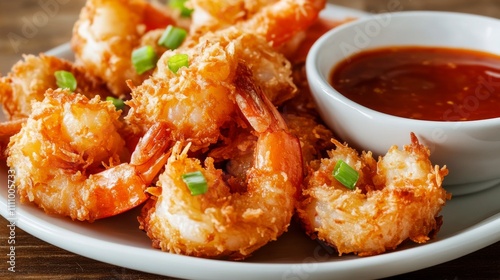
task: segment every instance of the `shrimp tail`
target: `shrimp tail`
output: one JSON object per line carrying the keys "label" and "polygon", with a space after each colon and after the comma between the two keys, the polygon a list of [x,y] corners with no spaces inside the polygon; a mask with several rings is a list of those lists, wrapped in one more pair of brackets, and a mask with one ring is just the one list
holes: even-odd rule
{"label": "shrimp tail", "polygon": [[254,82],[252,71],[241,61],[237,65],[236,76],[234,82],[236,88],[235,93],[235,98],[240,110],[250,124],[257,132],[262,133],[258,141],[256,154],[264,154],[264,149],[269,149],[269,147],[280,147],[280,153],[270,153],[268,158],[265,159],[267,163],[261,158],[256,157],[255,167],[262,167],[270,164],[278,170],[291,174],[290,179],[293,185],[299,189],[303,181],[304,174],[303,165],[290,165],[290,163],[302,162],[302,154],[299,139],[288,132],[287,124],[279,112],[274,106],[260,87]]}
{"label": "shrimp tail", "polygon": [[168,154],[164,153],[171,145],[171,141],[168,125],[164,122],[159,122],[154,124],[140,140],[137,145],[136,150],[141,151],[146,151],[145,153],[137,152],[139,153],[134,152],[131,157],[131,164],[135,166],[144,182],[151,182],[166,162],[168,158]]}
{"label": "shrimp tail", "polygon": [[[170,148],[169,133],[166,127],[166,123],[160,122],[153,125],[143,137],[139,141],[136,148],[132,154],[130,164],[122,164],[95,175],[95,183],[100,187],[95,188],[97,196],[101,202],[98,213],[94,219],[99,219],[115,215],[126,211],[142,203],[147,200],[149,196],[145,192],[148,186],[164,166],[168,159],[168,154],[164,152]],[[108,191],[112,189],[117,191]]]}
{"label": "shrimp tail", "polygon": [[274,131],[279,129],[286,130],[288,129],[286,123],[281,115],[271,102],[267,97],[261,87],[258,86],[255,81],[251,69],[244,64],[244,62],[240,61],[237,67],[234,82],[236,89],[236,94],[235,98],[240,110],[253,128],[255,130],[259,133],[261,133],[267,130]]}

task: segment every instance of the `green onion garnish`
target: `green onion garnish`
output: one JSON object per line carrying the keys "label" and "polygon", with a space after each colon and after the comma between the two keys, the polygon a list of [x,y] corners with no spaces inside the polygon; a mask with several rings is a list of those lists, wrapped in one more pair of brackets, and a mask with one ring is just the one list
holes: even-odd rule
{"label": "green onion garnish", "polygon": [[169,2],[169,6],[176,9],[180,10],[180,13],[181,17],[190,17],[193,11],[193,9],[190,9],[185,6],[185,2],[187,2],[187,0],[170,0]]}
{"label": "green onion garnish", "polygon": [[116,108],[116,110],[122,110],[124,108],[125,104],[123,100],[118,98],[115,98],[111,96],[107,96],[106,99],[108,101],[112,101],[113,104]]}
{"label": "green onion garnish", "polygon": [[182,67],[189,67],[188,56],[187,54],[174,54],[168,61],[168,67],[172,72],[177,73],[178,70]]}
{"label": "green onion garnish", "polygon": [[182,175],[182,180],[185,182],[193,196],[203,194],[207,192],[208,188],[207,182],[204,176],[201,172],[202,171],[195,171],[193,172],[187,173]]}
{"label": "green onion garnish", "polygon": [[56,79],[56,83],[59,88],[66,88],[70,90],[70,91],[74,91],[77,87],[77,82],[73,74],[70,72],[64,70],[54,71],[54,75]]}
{"label": "green onion garnish", "polygon": [[359,177],[359,173],[357,171],[342,160],[338,160],[334,168],[333,175],[335,179],[341,183],[346,187],[349,189],[353,190],[354,189]]}
{"label": "green onion garnish", "polygon": [[132,62],[135,69],[138,74],[141,74],[149,70],[154,68],[158,59],[156,53],[153,48],[152,46],[143,46],[143,47],[136,49],[132,52]]}
{"label": "green onion garnish", "polygon": [[175,27],[171,25],[169,25],[165,30],[160,38],[158,42],[158,44],[165,47],[169,49],[177,49],[182,43],[183,42],[187,35],[187,31],[181,28]]}

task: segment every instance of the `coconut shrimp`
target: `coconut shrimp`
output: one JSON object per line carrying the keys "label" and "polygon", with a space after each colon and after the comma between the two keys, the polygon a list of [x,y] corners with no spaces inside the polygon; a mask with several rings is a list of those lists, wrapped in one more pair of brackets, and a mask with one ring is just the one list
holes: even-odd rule
{"label": "coconut shrimp", "polygon": [[[306,179],[302,199],[297,210],[301,221],[309,235],[324,241],[338,250],[339,254],[354,253],[363,256],[379,254],[396,248],[399,244],[408,239],[418,243],[424,243],[438,231],[441,225],[441,219],[438,214],[450,195],[442,187],[442,181],[448,170],[444,167],[432,166],[429,157],[429,150],[418,142],[416,136],[412,134],[411,144],[406,146],[401,150],[396,146],[391,147],[386,155],[375,161],[370,152],[359,154],[354,150],[336,141],[336,149],[329,152],[330,157],[323,159],[313,167],[313,172]],[[349,190],[331,175],[337,160],[343,160],[360,174],[355,190]]]}
{"label": "coconut shrimp", "polygon": [[52,56],[41,54],[39,56],[29,55],[25,55],[21,61],[17,62],[7,76],[0,78],[0,99],[5,113],[9,119],[27,118],[31,112],[31,101],[41,101],[44,97],[45,91],[50,88],[54,89],[58,88],[54,74],[57,70],[63,70],[71,72],[74,76],[77,82],[77,87],[74,92],[83,94],[90,98],[96,95],[104,97],[110,94],[103,82],[99,79],[89,74],[83,69],[66,60]]}
{"label": "coconut shrimp", "polygon": [[[230,175],[232,179],[231,189],[236,191],[244,189],[244,183],[247,169],[251,167],[253,163],[253,157],[257,136],[247,129],[235,128],[233,127],[224,131],[221,141],[215,145],[211,146],[208,156],[214,159],[215,164],[222,166],[225,170],[226,174]],[[311,161],[320,159],[326,155],[326,151],[334,148],[334,144],[330,140],[334,135],[329,129],[315,121],[314,119],[305,115],[301,116],[289,114],[283,114],[283,118],[287,124],[288,130],[291,134],[297,137],[300,143],[304,171],[309,171],[308,165]]]}
{"label": "coconut shrimp", "polygon": [[[174,17],[164,8],[157,7],[144,0],[88,0],[73,28],[73,34],[71,42],[77,64],[82,65],[92,74],[103,79],[114,94],[118,96],[125,95],[130,91],[125,81],[132,80],[135,84],[139,84],[152,73],[149,71],[139,75],[134,68],[131,59],[132,51],[136,48],[140,47],[143,37],[149,37],[148,32],[153,32],[156,39],[157,29],[164,28],[170,24],[176,25]],[[153,40],[143,39],[148,42]]]}
{"label": "coconut shrimp", "polygon": [[130,157],[126,151],[126,143],[120,134],[121,124],[118,119],[120,114],[111,102],[100,101],[98,96],[90,100],[81,94],[72,94],[67,90],[48,90],[45,99],[34,104],[34,110],[21,130],[9,141],[7,165],[16,170],[16,184],[21,202],[32,202],[42,208],[48,213],[68,216],[75,220],[85,220],[92,221],[121,213],[144,202],[148,197],[144,191],[166,162],[167,157],[164,153],[169,143],[163,124],[154,125],[140,141]]}
{"label": "coconut shrimp", "polygon": [[[220,135],[220,129],[232,121],[237,113],[237,108],[234,97],[235,86],[233,82],[239,60],[244,60],[252,69],[255,80],[266,92],[274,104],[279,104],[295,95],[296,89],[291,77],[291,66],[286,58],[272,49],[263,38],[249,33],[243,33],[235,28],[229,28],[216,33],[210,33],[203,37],[199,41],[188,43],[179,49],[166,51],[157,63],[157,67],[152,76],[138,86],[132,86],[132,99],[126,103],[131,107],[126,119],[129,123],[147,127],[158,120],[167,122],[178,139],[183,139],[191,141],[194,147],[205,147],[216,142]],[[175,73],[168,68],[168,62],[171,57],[180,54],[184,54],[188,56],[190,66],[181,68]]]}
{"label": "coconut shrimp", "polygon": [[258,1],[238,0],[227,1],[213,0],[191,0],[190,2],[194,9],[191,30],[191,34],[202,33],[225,28],[234,25],[246,32],[253,33],[264,37],[273,47],[278,47],[291,39],[296,35],[304,31],[315,22],[319,15],[319,13],[325,6],[326,0],[303,0],[299,1],[293,0]]}
{"label": "coconut shrimp", "polygon": [[[296,191],[302,180],[302,170],[300,148],[297,138],[287,132],[286,125],[277,111],[253,82],[248,68],[240,63],[236,77],[237,99],[240,110],[258,135],[252,165],[248,170],[246,176],[246,190],[233,193],[228,183],[230,179],[225,178],[223,171],[214,167],[212,158],[206,158],[203,167],[200,160],[188,157],[189,143],[182,151],[180,142],[175,145],[164,171],[159,178],[159,187],[147,190],[156,196],[146,204],[139,218],[140,226],[153,241],[153,246],[170,252],[201,257],[214,258],[242,259],[249,256],[252,252],[278,237],[287,230],[293,213]],[[181,179],[182,174],[199,170],[206,179],[208,188],[206,193],[193,196]]]}

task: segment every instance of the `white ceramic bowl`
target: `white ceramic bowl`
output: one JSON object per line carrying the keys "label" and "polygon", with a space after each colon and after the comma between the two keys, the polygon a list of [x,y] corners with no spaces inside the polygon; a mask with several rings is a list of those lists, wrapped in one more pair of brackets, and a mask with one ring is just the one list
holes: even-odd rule
{"label": "white ceramic bowl", "polygon": [[450,172],[444,181],[445,188],[455,195],[470,193],[500,184],[500,118],[476,121],[448,122],[415,120],[393,116],[375,111],[353,102],[335,90],[328,81],[331,70],[336,64],[359,51],[386,46],[435,46],[464,48],[485,51],[500,55],[500,20],[486,17],[466,14],[445,12],[421,12],[397,12],[374,15],[345,24],[328,32],[315,42],[308,55],[306,65],[307,75],[312,92],[323,120],[342,139],[358,149],[371,150],[377,155],[384,155],[390,146],[395,145],[402,146],[410,143],[410,133],[414,132],[422,143],[431,149],[431,159],[434,164],[447,165]]}

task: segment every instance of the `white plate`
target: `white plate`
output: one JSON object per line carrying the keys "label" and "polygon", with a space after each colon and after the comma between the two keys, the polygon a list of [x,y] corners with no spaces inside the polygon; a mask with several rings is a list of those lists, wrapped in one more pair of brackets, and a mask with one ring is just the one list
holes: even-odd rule
{"label": "white plate", "polygon": [[[16,204],[14,220],[18,226],[27,232],[49,243],[80,255],[104,262],[132,269],[156,274],[184,278],[207,279],[305,279],[382,278],[421,269],[457,258],[494,243],[500,241],[500,185],[487,190],[473,194],[453,198],[443,209],[444,223],[436,239],[424,245],[406,243],[396,251],[372,257],[338,256],[330,249],[306,237],[296,225],[292,225],[289,231],[278,239],[257,251],[254,256],[242,262],[223,261],[189,257],[167,253],[151,248],[151,242],[144,233],[139,230],[136,218],[138,210],[90,224],[85,222],[75,222],[70,219],[47,215],[41,210],[33,206]],[[328,5],[322,16],[329,18],[342,18],[348,16],[363,16],[362,12]],[[4,190],[0,194],[0,214],[9,220],[13,219],[7,211],[7,194],[6,187],[2,186]],[[71,59],[72,55],[68,45],[64,45],[47,53]],[[0,184],[7,184],[7,167],[0,166]]]}

